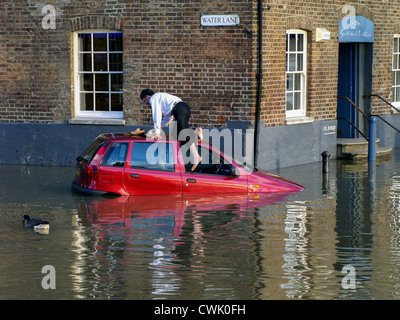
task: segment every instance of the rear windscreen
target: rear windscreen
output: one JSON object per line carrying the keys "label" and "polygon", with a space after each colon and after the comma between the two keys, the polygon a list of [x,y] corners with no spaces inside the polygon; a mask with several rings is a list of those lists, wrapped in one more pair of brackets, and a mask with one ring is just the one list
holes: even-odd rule
{"label": "rear windscreen", "polygon": [[83,152],[81,156],[85,162],[90,163],[93,158],[97,152],[105,142],[104,140],[98,137],[93,141],[87,149]]}

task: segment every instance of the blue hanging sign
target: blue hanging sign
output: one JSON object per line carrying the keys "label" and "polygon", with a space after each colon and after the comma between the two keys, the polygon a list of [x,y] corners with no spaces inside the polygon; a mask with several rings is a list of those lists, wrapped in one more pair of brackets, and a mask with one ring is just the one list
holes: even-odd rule
{"label": "blue hanging sign", "polygon": [[339,22],[339,42],[367,42],[371,43],[374,42],[374,23],[370,20],[362,16],[353,15],[349,15],[342,18]]}

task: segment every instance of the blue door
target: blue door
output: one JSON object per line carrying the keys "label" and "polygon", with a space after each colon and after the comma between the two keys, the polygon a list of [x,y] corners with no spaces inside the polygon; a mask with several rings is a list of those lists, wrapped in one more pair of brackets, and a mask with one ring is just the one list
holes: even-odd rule
{"label": "blue door", "polygon": [[[358,106],[359,104],[359,85],[358,81],[359,69],[359,43],[339,43],[339,59],[338,82],[338,96],[346,96]],[[357,110],[345,99],[338,99],[337,111],[338,123],[337,136],[340,138],[356,138],[356,130],[350,123],[358,127],[358,122],[359,122]]]}
{"label": "blue door", "polygon": [[[339,43],[339,50],[338,87],[338,96],[344,96],[350,99],[361,110],[367,115],[371,113],[371,103],[370,98],[365,98],[364,95],[372,94],[372,75],[373,53],[373,43],[359,43]],[[358,137],[358,132],[355,128],[367,135],[368,125],[368,120],[364,118],[360,112],[349,102],[345,99],[339,98],[337,104],[338,127],[337,134],[338,138],[354,138]]]}

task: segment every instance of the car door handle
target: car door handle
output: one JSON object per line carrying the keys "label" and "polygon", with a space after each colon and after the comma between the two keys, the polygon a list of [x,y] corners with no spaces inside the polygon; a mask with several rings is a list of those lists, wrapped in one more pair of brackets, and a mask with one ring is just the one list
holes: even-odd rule
{"label": "car door handle", "polygon": [[196,179],[190,178],[189,178],[185,180],[187,181],[185,182],[192,183],[196,183]]}
{"label": "car door handle", "polygon": [[130,174],[129,177],[132,178],[140,178],[140,175],[138,174]]}

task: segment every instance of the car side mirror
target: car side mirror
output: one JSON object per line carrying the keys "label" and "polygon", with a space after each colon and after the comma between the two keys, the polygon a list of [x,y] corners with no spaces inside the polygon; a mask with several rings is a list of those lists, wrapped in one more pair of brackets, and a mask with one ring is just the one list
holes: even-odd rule
{"label": "car side mirror", "polygon": [[240,176],[240,172],[239,172],[238,168],[232,165],[231,170],[231,175],[235,178],[236,178]]}
{"label": "car side mirror", "polygon": [[223,175],[235,177],[235,178],[240,176],[240,174],[239,169],[232,164],[222,164],[221,169],[221,171]]}

